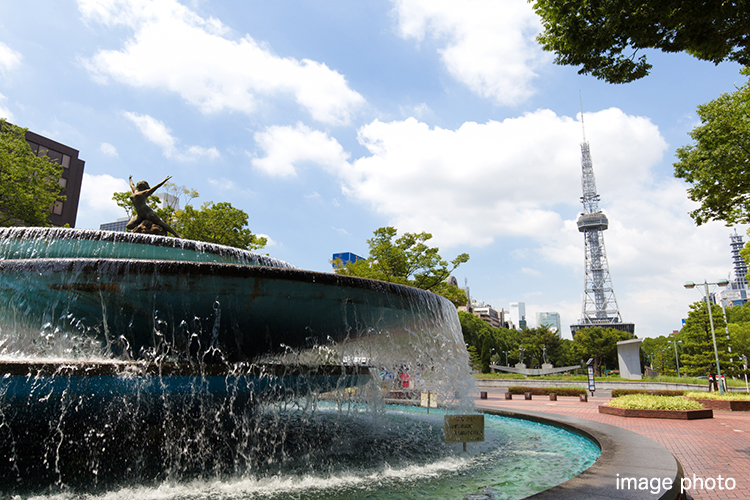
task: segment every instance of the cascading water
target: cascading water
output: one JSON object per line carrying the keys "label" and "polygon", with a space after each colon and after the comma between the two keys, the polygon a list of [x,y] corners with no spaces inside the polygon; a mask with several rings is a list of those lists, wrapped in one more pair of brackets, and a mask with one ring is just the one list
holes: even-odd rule
{"label": "cascading water", "polygon": [[[392,284],[301,270],[275,259],[226,247],[168,238],[99,231],[17,228],[0,230],[0,491],[15,494],[70,492],[96,494],[118,491],[140,497],[283,498],[292,490],[297,498],[370,498],[377,487],[405,489],[404,498],[455,498],[409,495],[411,480],[481,470],[494,449],[508,444],[500,430],[479,456],[458,458],[456,448],[442,442],[442,416],[385,411],[383,395],[408,374],[409,390],[430,391],[448,411],[470,410],[473,390],[466,350],[453,304],[431,293]],[[573,459],[574,475],[589,461]]]}

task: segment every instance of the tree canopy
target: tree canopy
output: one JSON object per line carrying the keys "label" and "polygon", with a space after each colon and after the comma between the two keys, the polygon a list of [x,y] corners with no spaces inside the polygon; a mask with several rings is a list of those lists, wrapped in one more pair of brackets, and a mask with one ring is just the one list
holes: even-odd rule
{"label": "tree canopy", "polygon": [[[263,248],[267,243],[267,238],[256,235],[247,227],[248,221],[248,215],[243,210],[235,208],[228,202],[214,203],[210,201],[202,204],[200,209],[196,209],[189,203],[182,209],[177,209],[178,203],[159,207],[161,200],[156,196],[150,196],[149,205],[159,216],[185,238],[200,241],[225,245],[248,250],[255,250]],[[174,199],[185,197],[188,202],[200,195],[196,190],[178,186],[172,183],[168,183],[164,186],[166,193],[172,195]],[[133,207],[130,201],[130,192],[118,192],[113,194],[113,199],[132,216]]]}
{"label": "tree canopy", "polygon": [[336,263],[335,273],[373,279],[407,285],[430,291],[446,297],[457,305],[465,304],[467,299],[464,291],[458,287],[447,282],[452,272],[461,264],[469,261],[469,254],[462,253],[449,262],[441,258],[438,247],[429,247],[424,243],[431,239],[432,235],[426,232],[416,233],[405,233],[396,239],[398,231],[393,227],[383,227],[374,231],[374,237],[367,240],[369,251],[369,258],[345,264],[340,262]]}
{"label": "tree canopy", "polygon": [[[680,357],[681,369],[686,375],[699,376],[717,373],[713,340],[707,306],[705,300],[691,304],[689,314],[684,325],[679,334],[679,339],[683,341],[682,350]],[[711,310],[718,353],[722,374],[732,375],[737,373],[738,367],[729,350],[730,340],[727,338],[723,313],[719,305],[712,304]]]}
{"label": "tree canopy", "polygon": [[614,329],[610,328],[594,327],[579,329],[573,339],[573,349],[575,354],[581,359],[593,358],[593,364],[596,375],[600,375],[601,367],[602,364],[616,365],[617,342],[633,338],[632,334]]}
{"label": "tree canopy", "polygon": [[0,120],[0,227],[19,225],[30,226],[50,226],[49,217],[54,202],[66,200],[62,194],[63,188],[59,182],[63,172],[63,167],[51,161],[46,156],[38,157],[34,154],[25,139],[26,129],[5,122],[5,120]]}
{"label": "tree canopy", "polygon": [[541,19],[544,30],[538,37],[543,49],[555,53],[555,63],[562,65],[580,66],[579,74],[589,74],[612,83],[626,83],[646,76],[652,67],[644,55],[638,54],[645,49],[656,49],[666,52],[686,52],[697,58],[717,64],[725,60],[734,61],[746,66],[750,64],[750,2],[746,0],[722,1],[688,0],[608,0],[529,0]]}
{"label": "tree canopy", "polygon": [[[688,193],[690,199],[700,203],[701,207],[689,213],[698,225],[711,220],[721,220],[729,224],[750,223],[750,80],[734,92],[723,94],[716,99],[698,107],[697,111],[702,124],[693,129],[689,135],[696,143],[677,149],[678,162],[674,164],[676,177],[681,178],[691,184]],[[750,68],[744,68],[741,73],[750,77]]]}

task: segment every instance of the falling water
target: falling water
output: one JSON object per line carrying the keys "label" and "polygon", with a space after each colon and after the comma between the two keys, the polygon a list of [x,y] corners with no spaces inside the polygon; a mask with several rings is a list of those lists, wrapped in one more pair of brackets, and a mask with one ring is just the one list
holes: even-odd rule
{"label": "falling water", "polygon": [[[429,391],[447,411],[471,411],[474,389],[457,314],[451,302],[428,292],[387,283],[299,270],[278,260],[237,249],[168,238],[96,231],[13,228],[0,232],[0,492],[15,494],[75,494],[181,498],[283,498],[291,490],[299,498],[371,498],[373,488],[406,488],[413,479],[482,470],[499,448],[509,452],[507,432],[500,430],[472,456],[458,457],[458,449],[442,442],[442,416],[386,410],[385,399],[392,390],[406,396]],[[592,460],[569,452],[561,481],[589,465]],[[553,485],[540,482],[529,492]]]}

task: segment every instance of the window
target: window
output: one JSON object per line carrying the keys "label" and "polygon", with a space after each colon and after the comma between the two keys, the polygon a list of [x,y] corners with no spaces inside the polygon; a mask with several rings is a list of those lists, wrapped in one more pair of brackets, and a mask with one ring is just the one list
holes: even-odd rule
{"label": "window", "polygon": [[59,184],[64,188],[68,187],[67,186],[67,179],[63,177],[59,179]]}
{"label": "window", "polygon": [[62,166],[67,169],[68,168],[70,167],[70,161],[71,157],[69,155],[63,154],[62,157]]}
{"label": "window", "polygon": [[57,200],[53,206],[53,213],[57,215],[62,215],[63,209],[63,202],[58,201]]}

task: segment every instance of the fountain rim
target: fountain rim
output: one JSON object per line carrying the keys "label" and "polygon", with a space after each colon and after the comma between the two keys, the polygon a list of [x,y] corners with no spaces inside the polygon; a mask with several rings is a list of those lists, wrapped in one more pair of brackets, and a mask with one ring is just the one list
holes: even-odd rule
{"label": "fountain rim", "polygon": [[569,416],[550,414],[538,411],[501,409],[477,406],[476,409],[482,413],[526,420],[562,428],[589,439],[601,449],[601,455],[592,466],[561,484],[527,497],[525,500],[574,500],[584,498],[613,498],[627,500],[638,500],[643,498],[643,491],[636,489],[616,489],[616,478],[625,472],[626,477],[672,479],[672,488],[653,500],[681,500],[680,485],[684,472],[679,460],[660,444],[642,435],[616,426]]}
{"label": "fountain rim", "polygon": [[[45,271],[76,272],[93,272],[106,270],[108,274],[117,276],[131,273],[154,272],[164,275],[207,275],[218,277],[274,279],[350,288],[358,288],[377,292],[395,294],[403,296],[418,296],[438,302],[453,305],[449,300],[433,292],[401,284],[339,274],[288,268],[264,266],[252,266],[241,264],[168,260],[85,258],[36,258],[34,259],[14,259],[0,260],[0,271],[24,272],[37,271],[43,267]],[[103,290],[107,287],[107,283],[102,283]]]}

